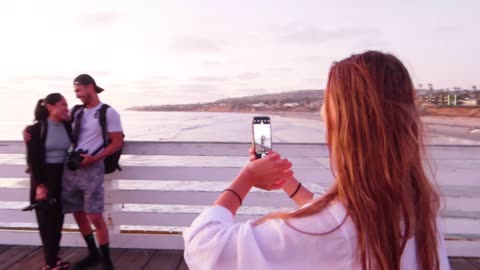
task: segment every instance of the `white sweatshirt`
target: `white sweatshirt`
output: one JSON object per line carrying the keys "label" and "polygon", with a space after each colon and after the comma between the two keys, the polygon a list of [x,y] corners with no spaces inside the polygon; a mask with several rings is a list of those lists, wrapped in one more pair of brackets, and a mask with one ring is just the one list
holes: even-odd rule
{"label": "white sweatshirt", "polygon": [[[255,270],[272,269],[279,270],[284,269],[293,270],[316,269],[340,270],[351,269],[361,269],[361,264],[356,252],[357,237],[353,222],[348,218],[342,226],[334,232],[324,235],[311,235],[299,232],[280,219],[271,220],[253,227],[252,221],[241,223],[235,223],[232,213],[226,208],[219,206],[215,206],[207,209],[195,219],[191,226],[184,233],[185,249],[184,256],[190,270]],[[309,217],[292,219],[288,221],[291,226],[304,232],[315,233],[322,233],[330,231],[338,226],[344,219],[346,215],[346,209],[339,203],[333,203],[323,211]],[[415,239],[413,238],[408,241],[402,257],[401,269],[418,270],[415,245]],[[441,270],[446,270],[450,269],[443,238],[443,233],[438,250],[440,258]]]}

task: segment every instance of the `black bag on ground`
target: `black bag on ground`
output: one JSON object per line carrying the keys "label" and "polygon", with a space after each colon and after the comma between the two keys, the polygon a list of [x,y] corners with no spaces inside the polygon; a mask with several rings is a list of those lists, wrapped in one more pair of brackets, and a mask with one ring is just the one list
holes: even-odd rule
{"label": "black bag on ground", "polygon": [[[107,130],[107,119],[106,114],[107,110],[110,106],[104,103],[98,111],[98,115],[99,123],[102,129],[103,141],[103,146],[98,149],[92,153],[92,156],[98,153],[102,148],[106,148],[111,142],[108,137]],[[123,148],[114,153],[104,158],[104,168],[105,174],[109,174],[114,172],[117,170],[122,170],[119,165],[119,161],[122,154]],[[71,122],[73,123],[76,117],[80,116],[81,117],[83,113],[84,105],[75,105],[71,113]],[[74,126],[73,136],[73,140],[75,144],[77,143],[79,134],[79,129],[80,131],[79,124]],[[80,110],[78,116],[75,114]]]}

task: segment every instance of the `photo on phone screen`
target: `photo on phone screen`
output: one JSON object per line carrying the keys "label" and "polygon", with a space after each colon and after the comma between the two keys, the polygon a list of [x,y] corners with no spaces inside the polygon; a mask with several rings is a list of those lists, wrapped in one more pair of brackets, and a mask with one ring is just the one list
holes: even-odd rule
{"label": "photo on phone screen", "polygon": [[253,132],[254,146],[256,158],[261,158],[265,156],[272,148],[271,132],[270,117],[253,117]]}

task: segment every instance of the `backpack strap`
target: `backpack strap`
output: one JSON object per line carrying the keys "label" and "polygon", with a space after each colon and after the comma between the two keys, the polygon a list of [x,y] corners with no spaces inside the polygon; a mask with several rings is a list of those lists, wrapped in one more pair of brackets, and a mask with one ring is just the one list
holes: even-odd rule
{"label": "backpack strap", "polygon": [[110,106],[108,104],[104,104],[98,109],[99,125],[101,126],[102,130],[103,141],[103,145],[101,146],[97,149],[91,154],[93,156],[97,154],[102,148],[106,148],[109,144],[109,138],[107,138],[107,125],[106,114],[107,110]]}
{"label": "backpack strap", "polygon": [[78,111],[82,108],[84,108],[84,105],[77,105],[79,104],[75,105],[72,109],[70,113],[70,123],[73,123],[75,120],[76,115],[77,111]]}
{"label": "backpack strap", "polygon": [[107,125],[106,114],[107,110],[110,106],[107,104],[103,104],[99,110],[99,123],[102,129],[102,133],[104,142],[104,147],[105,147],[109,144],[109,140],[107,137]]}
{"label": "backpack strap", "polygon": [[[75,124],[73,128],[72,137],[72,141],[75,149],[77,147],[80,130],[81,118],[83,114],[84,105],[75,105],[72,110],[71,113],[70,119],[70,123],[74,123],[75,121]],[[78,117],[77,121],[74,120]],[[78,113],[77,115],[77,111],[81,111]]]}

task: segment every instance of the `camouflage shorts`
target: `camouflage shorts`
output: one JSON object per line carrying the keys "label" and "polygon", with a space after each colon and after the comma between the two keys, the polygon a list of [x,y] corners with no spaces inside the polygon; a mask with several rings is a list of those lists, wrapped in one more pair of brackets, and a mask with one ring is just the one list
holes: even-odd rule
{"label": "camouflage shorts", "polygon": [[99,161],[85,168],[81,168],[76,171],[72,171],[65,167],[62,185],[62,204],[64,214],[82,211],[88,213],[102,213],[104,209],[104,161]]}

